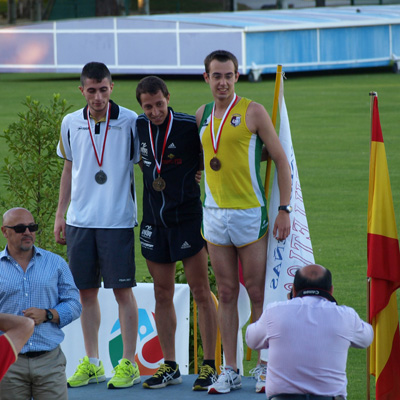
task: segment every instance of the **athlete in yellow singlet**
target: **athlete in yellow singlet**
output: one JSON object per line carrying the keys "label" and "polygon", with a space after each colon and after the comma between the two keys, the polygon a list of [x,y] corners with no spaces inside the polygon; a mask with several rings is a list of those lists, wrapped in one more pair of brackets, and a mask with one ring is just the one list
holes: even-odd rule
{"label": "athlete in yellow singlet", "polygon": [[[221,165],[222,171],[211,169],[210,162],[214,156],[213,145],[211,138],[211,124],[209,123],[203,127],[200,132],[202,145],[204,150],[204,162],[206,177],[206,193],[205,206],[212,207],[242,209],[265,206],[266,202],[262,183],[259,172],[262,147],[263,143],[259,136],[248,129],[245,117],[251,100],[242,97],[234,106],[227,116],[220,138],[217,152]],[[214,131],[218,130],[223,120],[214,116]]]}
{"label": "athlete in yellow singlet", "polygon": [[[219,299],[218,315],[225,360],[225,367],[217,381],[209,387],[208,393],[227,393],[242,386],[240,373],[237,369],[236,352],[238,325],[237,303],[239,290],[238,257],[242,263],[244,282],[252,304],[253,317],[256,321],[260,317],[263,308],[267,245],[265,200],[258,170],[262,145],[264,144],[277,169],[281,206],[289,206],[291,191],[291,175],[288,161],[267,111],[262,105],[240,97],[235,94],[235,85],[239,77],[237,57],[226,51],[218,50],[209,54],[204,61],[205,65],[204,79],[209,84],[214,100],[214,104],[201,106],[195,114],[200,131],[204,153],[206,194],[203,213],[203,235],[208,243],[208,251],[217,282]],[[283,240],[290,234],[290,220],[288,212],[281,210],[273,224],[273,236],[278,240]],[[265,390],[265,365],[259,359],[256,388],[257,393]]]}

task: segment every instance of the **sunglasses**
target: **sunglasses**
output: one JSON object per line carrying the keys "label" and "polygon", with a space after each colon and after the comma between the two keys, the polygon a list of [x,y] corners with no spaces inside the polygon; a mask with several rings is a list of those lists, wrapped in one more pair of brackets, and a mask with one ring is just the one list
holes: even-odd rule
{"label": "sunglasses", "polygon": [[4,227],[12,229],[17,233],[24,233],[28,227],[29,232],[36,232],[38,229],[38,224],[32,224],[28,225],[18,224],[19,225],[11,226],[6,226]]}

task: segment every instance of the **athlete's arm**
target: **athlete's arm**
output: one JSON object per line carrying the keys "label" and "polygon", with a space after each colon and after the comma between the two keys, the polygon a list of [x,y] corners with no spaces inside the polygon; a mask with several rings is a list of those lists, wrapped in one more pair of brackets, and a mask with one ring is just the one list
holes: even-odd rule
{"label": "athlete's arm", "polygon": [[196,115],[196,119],[197,127],[200,128],[200,125],[204,111],[205,105],[202,105],[196,112],[195,117]]}
{"label": "athlete's arm", "polygon": [[26,317],[14,315],[12,314],[0,313],[0,330],[7,334],[8,338],[11,340],[14,347],[17,353],[18,354],[34,331],[34,321],[31,319]]}
{"label": "athlete's arm", "polygon": [[60,187],[58,207],[56,213],[54,229],[54,234],[56,242],[65,246],[66,242],[65,228],[66,226],[65,216],[71,197],[71,189],[72,167],[72,161],[65,160],[62,174],[60,183]]}
{"label": "athlete's arm", "polygon": [[[289,164],[285,153],[280,142],[268,113],[262,105],[251,101],[246,114],[246,123],[251,132],[257,133],[265,145],[268,152],[271,158],[274,162],[277,170],[279,191],[280,191],[280,205],[286,205],[290,204],[291,188],[291,173]],[[290,234],[290,219],[289,214],[285,211],[279,211],[278,215],[275,221],[273,232],[274,237],[278,240],[283,240]]]}
{"label": "athlete's arm", "polygon": [[[198,170],[196,174],[195,179],[198,184],[200,184],[202,175],[202,171],[204,170],[204,160],[203,149],[200,143],[199,161],[199,165]],[[200,128],[200,124],[203,116],[205,105],[202,105],[196,112],[196,119],[197,127]]]}

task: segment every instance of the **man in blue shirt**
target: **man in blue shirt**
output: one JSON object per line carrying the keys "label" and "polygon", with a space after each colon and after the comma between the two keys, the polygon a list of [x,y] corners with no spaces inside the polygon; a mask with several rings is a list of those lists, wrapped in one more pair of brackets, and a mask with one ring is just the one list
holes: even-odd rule
{"label": "man in blue shirt", "polygon": [[38,226],[30,212],[23,208],[12,208],[3,215],[2,233],[7,240],[7,246],[0,254],[0,312],[21,315],[32,319],[35,323],[34,333],[22,349],[17,360],[9,369],[0,384],[0,399],[5,400],[25,400],[33,397],[35,400],[68,399],[65,370],[66,360],[60,346],[64,336],[62,328],[80,316],[81,310],[78,290],[75,285],[67,263],[58,255],[34,246]]}

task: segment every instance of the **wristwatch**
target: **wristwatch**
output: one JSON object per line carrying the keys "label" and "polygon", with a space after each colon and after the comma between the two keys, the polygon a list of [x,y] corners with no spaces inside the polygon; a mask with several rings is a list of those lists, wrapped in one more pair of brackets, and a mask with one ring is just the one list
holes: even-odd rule
{"label": "wristwatch", "polygon": [[278,211],[282,211],[281,210],[288,212],[286,213],[291,213],[292,211],[292,206],[290,205],[282,205],[278,207]]}
{"label": "wristwatch", "polygon": [[53,317],[53,313],[48,309],[45,309],[46,313],[46,320],[44,322],[52,321],[54,316]]}

